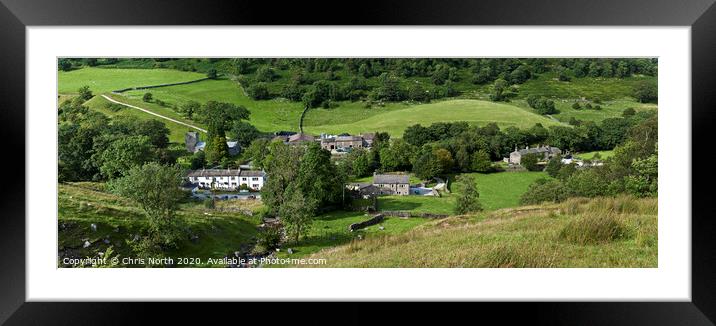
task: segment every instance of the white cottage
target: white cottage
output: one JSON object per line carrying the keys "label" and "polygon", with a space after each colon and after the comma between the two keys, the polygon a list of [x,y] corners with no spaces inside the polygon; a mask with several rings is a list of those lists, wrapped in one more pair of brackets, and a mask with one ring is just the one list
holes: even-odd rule
{"label": "white cottage", "polygon": [[264,171],[237,169],[204,169],[189,171],[187,178],[190,182],[196,184],[200,189],[238,190],[243,185],[255,191],[261,190],[266,180],[266,175]]}

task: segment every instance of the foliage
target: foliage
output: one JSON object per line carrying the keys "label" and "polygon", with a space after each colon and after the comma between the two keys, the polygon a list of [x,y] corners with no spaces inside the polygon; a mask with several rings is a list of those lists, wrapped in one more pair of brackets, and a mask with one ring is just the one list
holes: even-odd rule
{"label": "foliage", "polygon": [[479,201],[479,193],[475,184],[475,180],[470,177],[462,177],[459,181],[462,185],[462,192],[458,196],[456,200],[455,209],[455,214],[465,214],[477,212],[482,210],[482,207]]}
{"label": "foliage", "polygon": [[86,101],[92,98],[93,96],[93,94],[89,87],[85,85],[78,90],[80,100]]}
{"label": "foliage", "polygon": [[263,228],[257,233],[256,238],[256,245],[253,251],[256,253],[265,253],[279,247],[282,239],[282,233],[280,228],[276,227],[272,227],[268,226]]}
{"label": "foliage", "polygon": [[180,188],[182,180],[182,171],[177,167],[163,166],[156,163],[149,163],[142,166],[134,167],[123,177],[112,181],[109,186],[113,192],[137,202],[147,215],[148,221],[148,238],[152,243],[164,248],[175,246],[181,235],[180,227],[175,215],[180,200],[184,195]]}
{"label": "foliage", "polygon": [[142,100],[145,102],[152,102],[153,98],[153,94],[148,92],[143,95]]}
{"label": "foliage", "polygon": [[562,159],[561,155],[554,155],[548,162],[544,170],[552,177],[557,177],[557,176],[559,172],[562,167],[561,159]]}
{"label": "foliage", "polygon": [[279,214],[281,222],[285,229],[288,237],[292,238],[295,242],[299,241],[301,234],[305,234],[310,229],[315,211],[317,207],[317,200],[305,195],[299,187],[291,186],[286,191],[286,198],[279,209]]}
{"label": "foliage", "polygon": [[152,151],[150,140],[147,136],[130,136],[125,138],[111,139],[109,146],[98,155],[96,155],[97,163],[103,176],[110,179],[122,176],[133,168],[141,165],[152,160],[154,155]]}
{"label": "foliage", "polygon": [[647,102],[656,102],[658,99],[658,93],[657,86],[653,83],[646,82],[642,82],[635,86],[634,91],[634,97],[642,103]]}
{"label": "foliage", "polygon": [[542,166],[538,164],[540,162],[541,158],[541,154],[534,153],[530,153],[528,154],[522,155],[520,162],[520,164],[524,167],[529,171],[540,171],[544,168]]}

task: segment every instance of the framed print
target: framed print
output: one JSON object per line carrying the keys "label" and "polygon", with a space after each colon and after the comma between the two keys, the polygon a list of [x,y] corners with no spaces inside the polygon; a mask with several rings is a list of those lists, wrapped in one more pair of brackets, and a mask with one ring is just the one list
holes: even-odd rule
{"label": "framed print", "polygon": [[[2,73],[6,78],[2,100],[10,172],[24,171],[24,183],[8,177],[2,233],[2,320],[11,324],[81,322],[101,311],[96,320],[138,321],[118,312],[139,309],[136,301],[479,301],[475,308],[489,313],[496,309],[531,311],[526,321],[555,324],[711,324],[714,317],[712,230],[708,201],[711,177],[707,131],[712,119],[716,12],[710,1],[679,4],[616,1],[595,8],[588,3],[444,3],[437,11],[426,4],[394,4],[391,8],[360,6],[337,22],[334,13],[287,5],[265,20],[255,18],[268,8],[255,4],[205,6],[187,2],[181,11],[154,4],[112,3],[2,1]],[[507,9],[518,5],[536,15],[516,14]],[[155,308],[169,314],[177,308]]]}

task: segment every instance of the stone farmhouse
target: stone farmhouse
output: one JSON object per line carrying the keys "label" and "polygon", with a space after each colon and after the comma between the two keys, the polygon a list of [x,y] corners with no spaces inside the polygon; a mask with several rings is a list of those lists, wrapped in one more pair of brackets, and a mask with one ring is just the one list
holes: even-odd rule
{"label": "stone farmhouse", "polygon": [[505,162],[516,165],[520,165],[523,156],[529,154],[537,154],[541,155],[543,160],[550,160],[553,156],[561,154],[561,150],[556,147],[552,147],[548,145],[543,146],[539,146],[534,148],[525,147],[525,149],[515,149],[515,151],[511,152],[509,158],[505,158]]}
{"label": "stone farmhouse", "polygon": [[237,169],[204,169],[188,171],[187,180],[201,189],[206,189],[229,190],[229,191],[238,190],[241,185],[245,185],[250,189],[257,191],[261,189],[264,185],[266,180],[266,174],[264,171]]}
{"label": "stone farmhouse", "polygon": [[360,136],[353,136],[343,134],[345,135],[331,136],[325,135],[321,135],[320,143],[322,148],[331,151],[339,149],[356,148],[360,148],[364,147],[364,139]]}
{"label": "stone farmhouse", "polygon": [[409,195],[410,191],[409,176],[406,174],[380,174],[374,173],[373,180],[373,185],[379,189],[381,195]]}
{"label": "stone farmhouse", "polygon": [[275,141],[280,141],[289,145],[298,145],[313,142],[319,142],[322,148],[329,151],[333,154],[344,154],[355,148],[368,148],[372,146],[374,135],[373,133],[366,133],[356,136],[345,133],[344,134],[336,135],[321,134],[320,136],[315,136],[304,133],[282,132],[275,134],[272,140]]}
{"label": "stone farmhouse", "polygon": [[[200,137],[198,133],[194,131],[190,131],[185,134],[185,143],[187,151],[194,153],[204,150],[206,146],[206,142],[200,140]],[[229,155],[234,156],[240,154],[240,146],[238,141],[227,141]]]}

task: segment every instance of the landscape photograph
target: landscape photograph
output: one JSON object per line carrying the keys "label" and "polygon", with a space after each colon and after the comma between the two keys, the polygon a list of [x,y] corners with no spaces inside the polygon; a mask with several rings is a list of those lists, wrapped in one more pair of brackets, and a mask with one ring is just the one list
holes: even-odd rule
{"label": "landscape photograph", "polygon": [[359,57],[113,58],[57,57],[57,268],[658,268],[658,58],[627,58],[497,57],[487,58]]}

